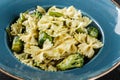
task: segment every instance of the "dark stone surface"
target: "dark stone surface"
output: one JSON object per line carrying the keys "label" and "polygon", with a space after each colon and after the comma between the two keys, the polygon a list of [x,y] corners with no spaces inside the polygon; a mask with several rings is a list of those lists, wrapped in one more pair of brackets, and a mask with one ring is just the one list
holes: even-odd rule
{"label": "dark stone surface", "polygon": [[120,4],[120,0],[113,0],[115,1],[119,4]]}
{"label": "dark stone surface", "polygon": [[120,80],[120,64],[118,67],[109,73],[102,77],[96,80]]}

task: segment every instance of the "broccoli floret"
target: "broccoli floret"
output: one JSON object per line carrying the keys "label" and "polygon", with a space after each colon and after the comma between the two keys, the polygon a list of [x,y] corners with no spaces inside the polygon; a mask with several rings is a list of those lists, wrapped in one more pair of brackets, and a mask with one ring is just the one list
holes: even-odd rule
{"label": "broccoli floret", "polygon": [[93,37],[97,38],[98,36],[98,35],[99,32],[97,28],[90,26],[92,27],[88,27],[88,34]]}
{"label": "broccoli floret", "polygon": [[42,48],[44,43],[47,39],[52,42],[53,41],[53,37],[52,37],[46,33],[42,31],[39,32],[38,44],[40,48]]}
{"label": "broccoli floret", "polygon": [[18,36],[15,36],[13,40],[12,46],[12,50],[18,53],[22,51],[23,47],[23,43],[19,38]]}
{"label": "broccoli floret", "polygon": [[84,56],[83,56],[78,53],[74,54],[73,54],[69,56],[59,63],[57,64],[57,68],[61,70],[65,70],[73,68],[78,68],[83,66],[84,60]]}
{"label": "broccoli floret", "polygon": [[38,12],[40,11],[36,11],[31,15],[36,16],[36,18],[40,19],[42,17],[42,13]]}

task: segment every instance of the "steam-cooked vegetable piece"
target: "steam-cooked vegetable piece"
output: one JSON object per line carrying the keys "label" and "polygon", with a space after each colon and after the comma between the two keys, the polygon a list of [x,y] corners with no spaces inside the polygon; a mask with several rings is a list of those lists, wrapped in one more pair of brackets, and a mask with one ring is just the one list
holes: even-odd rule
{"label": "steam-cooked vegetable piece", "polygon": [[19,38],[18,36],[15,36],[13,40],[12,46],[12,50],[18,53],[22,51],[23,47],[23,43]]}
{"label": "steam-cooked vegetable piece", "polygon": [[97,38],[98,37],[98,33],[99,33],[97,28],[93,27],[88,27],[87,31],[88,29],[88,34],[93,37]]}
{"label": "steam-cooked vegetable piece", "polygon": [[46,33],[42,31],[39,32],[38,44],[41,49],[43,46],[43,44],[47,39],[52,42],[53,40],[53,38],[49,35]]}
{"label": "steam-cooked vegetable piece", "polygon": [[42,14],[38,11],[35,11],[32,15],[37,17],[35,18],[39,18],[39,20],[42,16]]}
{"label": "steam-cooked vegetable piece", "polygon": [[86,33],[87,32],[85,28],[79,28],[75,31],[78,33]]}
{"label": "steam-cooked vegetable piece", "polygon": [[12,36],[10,32],[10,27],[7,27],[6,30],[8,37],[8,38],[10,41],[11,43],[12,39]]}
{"label": "steam-cooked vegetable piece", "polygon": [[49,15],[52,16],[59,17],[63,16],[63,14],[58,12],[51,12],[53,11],[49,12]]}
{"label": "steam-cooked vegetable piece", "polygon": [[78,53],[70,55],[61,62],[58,64],[57,65],[58,69],[62,70],[66,70],[72,68],[82,67],[84,62],[84,57]]}
{"label": "steam-cooked vegetable piece", "polygon": [[25,13],[20,13],[20,17],[17,21],[17,23],[22,24],[22,22],[26,20],[24,14]]}
{"label": "steam-cooked vegetable piece", "polygon": [[37,18],[41,18],[42,16],[42,14],[38,11],[36,11],[36,16]]}

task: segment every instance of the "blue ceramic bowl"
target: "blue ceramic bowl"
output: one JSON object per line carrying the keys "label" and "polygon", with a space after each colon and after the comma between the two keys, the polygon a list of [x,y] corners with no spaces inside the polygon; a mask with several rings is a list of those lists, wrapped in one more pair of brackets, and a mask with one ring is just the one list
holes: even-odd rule
{"label": "blue ceramic bowl", "polygon": [[[0,3],[0,68],[5,71],[17,77],[27,80],[84,80],[89,79],[93,77],[97,76],[103,73],[111,68],[119,62],[120,62],[120,9],[115,6],[110,0],[66,0],[1,0]],[[8,39],[6,33],[5,28],[10,25],[13,20],[19,15],[19,13],[37,6],[38,5],[39,5],[43,7],[47,7],[55,5],[58,7],[67,7],[72,5],[86,13],[87,15],[92,17],[100,26],[103,31],[103,38],[104,46],[94,58],[88,63],[81,68],[74,69],[65,71],[53,72],[49,72],[41,70],[35,69],[24,64],[23,64],[15,58],[8,46]]]}

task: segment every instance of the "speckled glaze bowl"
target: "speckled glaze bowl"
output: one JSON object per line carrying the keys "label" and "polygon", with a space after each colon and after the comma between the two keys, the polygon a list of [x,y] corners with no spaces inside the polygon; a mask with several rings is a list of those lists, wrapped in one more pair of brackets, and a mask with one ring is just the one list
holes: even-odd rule
{"label": "speckled glaze bowl", "polygon": [[[15,78],[19,79],[32,80],[82,80],[91,79],[101,75],[103,73],[104,73],[109,70],[120,62],[120,9],[113,4],[110,0],[66,0],[1,0],[0,3],[0,69],[14,76],[16,76]],[[13,20],[19,15],[19,13],[37,6],[38,5],[39,5],[43,7],[47,7],[55,5],[58,7],[67,7],[72,5],[78,9],[82,10],[84,12],[92,18],[99,24],[100,28],[102,31],[102,38],[104,45],[103,47],[93,59],[82,67],[82,68],[73,69],[65,71],[53,72],[49,72],[41,70],[36,69],[23,64],[15,58],[10,49],[8,46],[8,39],[6,33],[5,28],[10,25]]]}

